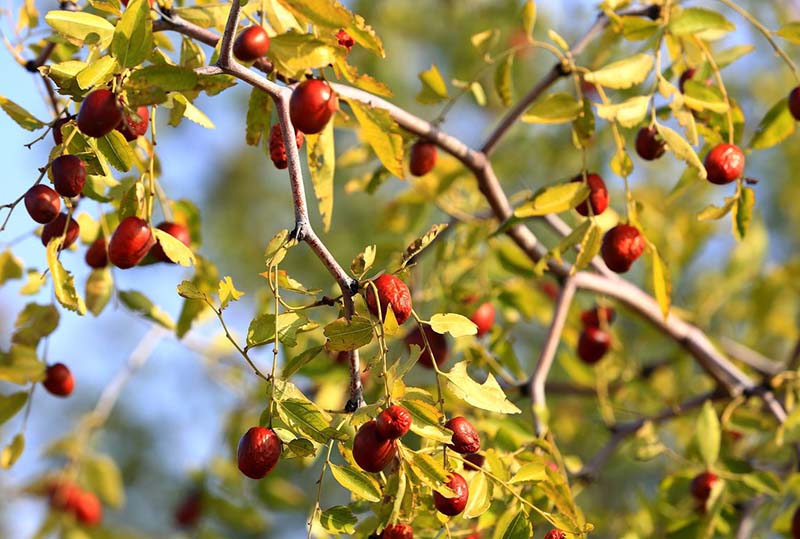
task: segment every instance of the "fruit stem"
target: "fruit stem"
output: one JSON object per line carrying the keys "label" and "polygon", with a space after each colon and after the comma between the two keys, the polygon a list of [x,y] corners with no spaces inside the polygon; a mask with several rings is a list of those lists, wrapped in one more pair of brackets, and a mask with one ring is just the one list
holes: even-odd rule
{"label": "fruit stem", "polygon": [[695,44],[699,47],[712,69],[716,81],[723,96],[723,99],[727,106],[727,110],[726,114],[728,127],[728,144],[734,144],[734,124],[733,119],[732,106],[718,66],[706,44],[703,40],[695,37],[694,40]]}
{"label": "fruit stem", "polygon": [[204,299],[207,304],[217,316],[228,340],[247,362],[253,370],[255,374],[267,382],[271,382],[271,378],[261,372],[249,356],[246,350],[241,348],[229,331],[221,311],[215,307],[207,296],[204,296]]}
{"label": "fruit stem", "polygon": [[[320,474],[317,483],[317,490],[314,508],[307,524],[308,526],[307,539],[311,539],[311,535],[313,524],[320,509],[320,500],[324,475],[330,462],[330,458],[335,440],[336,439],[331,439],[328,445],[325,461],[323,462]],[[337,432],[341,426],[345,423],[343,422],[336,427]]]}

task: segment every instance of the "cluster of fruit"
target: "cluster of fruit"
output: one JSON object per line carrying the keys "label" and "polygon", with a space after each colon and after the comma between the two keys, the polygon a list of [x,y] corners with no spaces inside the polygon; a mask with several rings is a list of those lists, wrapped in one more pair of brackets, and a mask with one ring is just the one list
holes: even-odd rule
{"label": "cluster of fruit", "polygon": [[92,492],[87,491],[72,483],[66,482],[54,482],[47,487],[51,507],[58,511],[70,514],[81,524],[87,526],[94,526],[100,523],[102,519],[103,511],[102,505],[98,497]]}

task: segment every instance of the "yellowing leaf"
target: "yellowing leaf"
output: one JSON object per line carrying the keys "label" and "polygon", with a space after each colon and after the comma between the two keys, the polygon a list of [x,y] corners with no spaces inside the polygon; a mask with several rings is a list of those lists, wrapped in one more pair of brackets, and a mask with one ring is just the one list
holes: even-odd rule
{"label": "yellowing leaf", "polygon": [[719,12],[696,7],[683,9],[670,19],[669,28],[670,32],[675,35],[687,35],[710,31],[721,32],[728,32],[735,29],[735,25],[731,23]]}
{"label": "yellowing leaf", "polygon": [[305,70],[320,68],[337,63],[337,57],[345,55],[345,49],[327,43],[314,37],[313,35],[305,33],[290,32],[271,38],[268,56],[273,60],[279,72],[284,73],[294,78],[299,78]]}
{"label": "yellowing leaf", "polygon": [[405,267],[418,254],[431,244],[438,235],[448,228],[448,223],[443,223],[441,224],[435,224],[422,236],[414,240],[406,249],[403,255],[401,267]]}
{"label": "yellowing leaf", "polygon": [[645,96],[637,96],[618,104],[611,104],[607,105],[601,104],[596,105],[598,116],[612,122],[616,122],[622,126],[628,128],[633,127],[640,123],[645,117],[647,113],[649,101],[649,97]]}
{"label": "yellowing leaf", "polygon": [[535,102],[522,116],[521,120],[528,123],[542,123],[549,124],[569,122],[575,120],[578,116],[582,109],[582,105],[574,97],[566,93],[560,92],[550,94],[540,101]]}
{"label": "yellowing leaf", "polygon": [[788,107],[788,98],[783,98],[772,107],[760,122],[750,144],[753,149],[765,149],[778,144],[793,134],[796,128],[796,121],[792,115]]}
{"label": "yellowing leaf", "polygon": [[744,187],[741,192],[740,197],[736,199],[736,203],[733,207],[733,226],[734,236],[740,241],[746,236],[752,217],[753,208],[755,203],[755,192],[750,187]]}
{"label": "yellowing leaf", "polygon": [[380,486],[376,479],[350,466],[341,466],[331,463],[330,466],[331,473],[339,484],[357,496],[369,502],[379,502],[382,497]]}
{"label": "yellowing leaf", "polygon": [[468,519],[478,517],[487,511],[491,504],[491,486],[485,474],[480,472],[474,474],[469,481],[469,497],[464,512],[464,517]]}
{"label": "yellowing leaf", "polygon": [[224,310],[231,301],[238,301],[245,293],[236,289],[230,276],[226,276],[221,280],[219,281],[218,288],[218,294],[220,302],[219,310]]}
{"label": "yellowing leaf", "polygon": [[514,213],[514,217],[524,218],[562,212],[573,208],[586,199],[590,191],[589,187],[584,182],[566,182],[568,183],[558,184],[541,189],[535,193],[533,199],[517,208]]}
{"label": "yellowing leaf", "polygon": [[509,107],[513,102],[512,70],[514,59],[514,55],[510,54],[502,61],[498,63],[495,71],[494,82],[495,90],[503,105]]}
{"label": "yellowing leaf", "polygon": [[361,127],[361,136],[372,148],[381,162],[387,170],[399,178],[404,178],[403,163],[403,140],[399,132],[399,127],[386,110],[370,107],[352,100],[349,103]]}
{"label": "yellowing leaf", "polygon": [[444,314],[435,314],[431,317],[430,324],[432,329],[436,332],[442,334],[449,333],[454,337],[459,337],[469,335],[475,335],[477,332],[477,326],[470,320],[462,315],[450,313]]}
{"label": "yellowing leaf", "polygon": [[448,98],[448,93],[446,84],[437,66],[434,63],[429,70],[421,72],[418,76],[422,84],[422,88],[416,98],[418,102],[425,104],[434,104],[439,102]]}
{"label": "yellowing leaf", "polygon": [[355,257],[351,264],[351,271],[356,277],[361,278],[373,265],[375,260],[377,249],[375,245],[372,245],[367,247]]}
{"label": "yellowing leaf", "polygon": [[788,41],[795,44],[800,45],[800,21],[793,21],[795,22],[790,22],[784,25],[775,33],[779,36]]}
{"label": "yellowing leaf", "polygon": [[494,412],[509,414],[521,413],[520,409],[508,400],[505,394],[491,373],[487,377],[484,383],[480,384],[472,379],[467,372],[467,363],[462,361],[454,365],[449,373],[442,373],[447,381],[447,386],[458,398],[475,407]]}
{"label": "yellowing leaf", "polygon": [[653,66],[653,57],[647,54],[642,53],[617,61],[616,61],[584,76],[586,81],[609,88],[616,89],[624,89],[643,82],[649,74]]}
{"label": "yellowing leaf", "polygon": [[10,249],[8,249],[0,253],[0,286],[11,279],[20,279],[23,274],[23,269],[22,262],[12,253]]}
{"label": "yellowing leaf", "polygon": [[307,161],[312,183],[317,200],[324,231],[328,232],[331,224],[333,208],[335,163],[336,159],[334,144],[333,122],[328,122],[324,129],[318,134],[312,134],[306,135],[307,153]]}
{"label": "yellowing leaf", "polygon": [[24,450],[25,442],[24,434],[19,433],[14,436],[11,443],[0,452],[0,468],[7,469],[12,467],[21,455]]}
{"label": "yellowing leaf", "polygon": [[47,250],[47,259],[54,286],[55,295],[60,304],[67,309],[82,315],[86,314],[86,305],[75,288],[74,282],[74,278],[62,265],[58,257],[58,248],[62,242],[62,238],[54,238],[48,243]]}
{"label": "yellowing leaf", "polygon": [[532,0],[528,0],[523,7],[522,12],[522,24],[524,32],[529,38],[532,37],[534,25],[535,25],[537,11],[535,2]]}
{"label": "yellowing leaf", "polygon": [[25,109],[14,102],[5,97],[0,96],[0,106],[8,115],[13,120],[21,127],[29,131],[32,131],[44,127],[44,123],[35,117]]}
{"label": "yellowing leaf", "polygon": [[672,287],[668,268],[660,256],[657,250],[653,247],[652,252],[652,278],[654,294],[658,303],[661,308],[664,319],[668,316],[671,305],[671,299]]}
{"label": "yellowing leaf", "polygon": [[697,169],[698,175],[701,179],[706,179],[707,173],[703,164],[689,143],[679,134],[670,128],[656,123],[657,132],[666,143],[666,147],[675,154],[676,157],[696,169]]}

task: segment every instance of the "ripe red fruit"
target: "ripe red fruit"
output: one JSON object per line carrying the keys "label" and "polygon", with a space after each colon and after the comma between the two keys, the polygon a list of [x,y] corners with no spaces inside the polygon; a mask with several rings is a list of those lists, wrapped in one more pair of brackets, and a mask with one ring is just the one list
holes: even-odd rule
{"label": "ripe red fruit", "polygon": [[[277,169],[286,169],[288,166],[288,160],[285,146],[283,141],[281,129],[279,124],[274,124],[270,131],[269,150],[271,159]],[[300,149],[304,141],[304,135],[300,130],[295,130],[297,148]]]}
{"label": "ripe red fruit", "polygon": [[466,537],[465,539],[480,539],[480,534],[476,532],[477,533],[473,533]]}
{"label": "ripe red fruit", "polygon": [[684,94],[685,84],[687,81],[692,79],[697,71],[697,68],[689,68],[682,73],[679,79],[679,88],[682,94],[683,92]]}
{"label": "ripe red fruit", "polygon": [[706,502],[710,496],[711,491],[714,485],[718,481],[718,477],[713,472],[707,471],[701,473],[694,477],[691,483],[690,488],[692,496],[698,501],[702,503]]}
{"label": "ripe red fruit", "polygon": [[122,119],[122,114],[117,97],[110,91],[106,89],[99,89],[90,93],[81,104],[77,119],[78,128],[84,134],[91,137],[101,137],[109,133],[117,127]]}
{"label": "ripe red fruit", "polygon": [[411,146],[410,152],[409,169],[412,175],[417,176],[423,176],[430,172],[434,167],[436,163],[438,154],[436,145],[430,142],[419,140]]}
{"label": "ripe red fruit", "polygon": [[146,135],[149,122],[149,110],[147,106],[139,106],[136,111],[136,115],[139,115],[137,120],[135,116],[125,112],[121,121],[116,127],[116,130],[120,132],[128,142],[134,141],[140,136]]}
{"label": "ripe red fruit", "polygon": [[644,250],[646,244],[643,237],[637,228],[626,224],[618,224],[607,232],[604,236],[601,249],[601,254],[604,261],[611,270],[617,273],[623,273],[628,271],[635,260],[639,258]]}
{"label": "ripe red fruit", "polygon": [[638,131],[635,142],[635,148],[637,153],[641,158],[649,161],[654,160],[662,156],[665,152],[665,142],[659,136],[657,130],[653,127],[643,127]]}
{"label": "ripe red fruit", "polygon": [[355,461],[363,470],[374,473],[382,471],[394,457],[396,452],[396,446],[394,441],[381,436],[378,430],[376,420],[370,420],[362,425],[357,432],[354,440],[353,449],[353,456]]}
{"label": "ripe red fruit", "polygon": [[97,496],[93,492],[81,491],[75,509],[75,516],[79,522],[86,526],[94,526],[100,523],[102,519],[103,511],[101,503]]}
{"label": "ripe red fruit", "polygon": [[589,364],[593,364],[597,362],[606,354],[610,347],[611,343],[611,338],[608,333],[597,327],[585,327],[585,329],[580,335],[578,343],[578,355],[581,360]]}
{"label": "ripe red fruit", "polygon": [[202,492],[198,490],[194,489],[188,492],[180,504],[175,510],[174,517],[175,524],[179,527],[184,528],[194,528],[202,515]]}
{"label": "ripe red fruit", "polygon": [[63,136],[61,132],[61,127],[70,121],[70,118],[63,117],[58,119],[53,123],[52,128],[52,134],[56,145],[62,144],[63,140]]}
{"label": "ripe red fruit", "polygon": [[56,510],[63,511],[72,511],[77,505],[82,490],[76,485],[70,483],[60,482],[54,482],[48,486],[49,502],[51,507]]}
{"label": "ripe red fruit", "polygon": [[321,132],[338,108],[338,100],[328,82],[316,79],[308,79],[299,84],[294,90],[290,99],[290,117],[295,128],[303,133],[312,134]]}
{"label": "ripe red fruit", "polygon": [[496,314],[495,309],[491,302],[483,302],[475,311],[470,318],[473,323],[477,326],[477,336],[479,337],[489,332],[494,324]]}
{"label": "ripe red fruit", "polygon": [[722,143],[716,146],[707,154],[704,163],[707,173],[707,178],[709,182],[720,185],[729,183],[741,177],[745,166],[745,156],[739,147],[735,145]]}
{"label": "ripe red fruit", "polygon": [[387,439],[398,439],[407,433],[412,422],[412,417],[407,409],[398,405],[392,405],[380,413],[376,419],[376,427],[380,436]]}
{"label": "ripe red fruit", "polygon": [[282,448],[281,441],[273,430],[263,427],[257,426],[249,429],[242,437],[238,445],[237,456],[238,468],[244,475],[252,479],[260,479],[267,475],[274,468],[280,457]]}
{"label": "ripe red fruit", "polygon": [[800,86],[793,88],[788,97],[788,106],[791,114],[796,120],[800,120]]}
{"label": "ripe red fruit", "polygon": [[607,325],[609,325],[614,322],[616,315],[615,310],[611,307],[605,307],[595,306],[594,308],[581,312],[581,321],[584,327],[601,327],[601,320],[604,320]]}
{"label": "ripe red fruit", "polygon": [[80,228],[78,224],[74,219],[70,218],[68,225],[67,222],[67,214],[61,213],[52,221],[43,227],[41,238],[42,243],[46,247],[51,239],[60,237],[65,234],[65,238],[59,249],[60,250],[70,247],[75,242],[78,237]]}
{"label": "ripe red fruit", "polygon": [[418,361],[419,364],[426,368],[433,369],[434,357],[436,362],[437,366],[443,365],[446,361],[448,357],[448,344],[445,336],[432,330],[431,326],[425,326],[425,333],[430,349],[426,351],[423,336],[418,326],[410,333],[406,336],[405,341],[407,346],[415,345],[421,348],[423,351]]}
{"label": "ripe red fruit", "polygon": [[[592,214],[596,216],[601,214],[607,209],[609,201],[609,196],[604,181],[600,175],[592,173],[586,175],[586,181],[590,190],[588,197],[575,208],[578,213],[584,217],[589,216],[589,204],[591,204]],[[570,181],[574,182],[583,182],[583,175],[577,175]]]}
{"label": "ripe red fruit", "polygon": [[147,222],[140,218],[133,216],[129,216],[122,221],[114,232],[110,240],[108,248],[108,257],[110,262],[121,269],[128,269],[138,264],[147,254],[155,242],[152,232]]}
{"label": "ripe red fruit", "polygon": [[339,45],[347,49],[348,53],[356,43],[353,37],[349,35],[350,34],[343,29],[340,29],[336,35]]}
{"label": "ripe red fruit", "polygon": [[566,535],[563,531],[556,529],[549,531],[544,537],[544,539],[566,539]]}
{"label": "ripe red fruit", "polygon": [[56,483],[49,487],[49,496],[50,504],[53,509],[65,512],[72,513],[79,522],[86,526],[93,526],[98,524],[102,519],[102,506],[97,496],[93,493],[85,491],[76,485],[69,483]]}
{"label": "ripe red fruit", "polygon": [[465,463],[465,467],[468,469],[475,469],[483,467],[485,460],[485,456],[478,453],[471,453],[473,454],[466,455],[465,460],[469,463]]}
{"label": "ripe red fruit", "polygon": [[451,498],[447,498],[435,491],[433,496],[436,509],[443,514],[450,516],[454,516],[460,514],[464,509],[467,503],[469,495],[468,485],[465,479],[458,473],[452,472],[450,480],[445,485],[455,492],[455,496]]}
{"label": "ripe red fruit", "polygon": [[452,444],[448,445],[449,448],[461,454],[468,455],[476,452],[480,450],[480,436],[470,422],[463,417],[458,416],[451,419],[445,423],[445,427],[453,432],[452,439]]}
{"label": "ripe red fruit", "polygon": [[792,535],[792,539],[800,539],[800,506],[795,511],[793,515],[791,527]]}
{"label": "ripe red fruit", "polygon": [[[121,0],[122,5],[126,7],[128,6],[129,0]],[[154,1],[154,0],[149,0],[149,4],[152,9]]]}
{"label": "ripe red fruit", "polygon": [[54,220],[58,215],[60,211],[61,201],[57,193],[51,188],[45,185],[37,184],[29,189],[26,193],[24,199],[25,207],[32,219],[38,223],[45,224]]}
{"label": "ripe red fruit", "polygon": [[[188,247],[191,245],[191,238],[188,228],[181,224],[170,222],[161,222],[156,228],[166,232],[180,241]],[[151,248],[150,253],[153,257],[162,262],[173,263],[171,259],[167,256],[157,239],[156,242]]]}
{"label": "ripe red fruit", "polygon": [[413,539],[413,530],[411,526],[407,524],[397,524],[393,525],[389,524],[383,531],[379,537],[382,539]]}
{"label": "ripe red fruit", "polygon": [[398,324],[402,324],[409,318],[412,308],[411,294],[407,286],[402,280],[395,276],[390,274],[384,274],[366,285],[366,301],[370,312],[375,316],[379,316],[378,302],[375,297],[375,289],[377,289],[377,293],[380,305],[380,312],[381,320],[384,321],[390,304],[393,312]]}
{"label": "ripe red fruit", "polygon": [[252,62],[266,55],[269,49],[270,43],[270,38],[262,26],[258,25],[253,25],[244,29],[236,38],[233,45],[233,55],[241,62]]}
{"label": "ripe red fruit", "polygon": [[57,363],[47,367],[45,373],[45,378],[42,384],[48,392],[56,396],[63,397],[69,396],[74,391],[74,379],[68,367],[61,363]]}
{"label": "ripe red fruit", "polygon": [[51,162],[51,170],[55,189],[60,195],[70,198],[77,196],[82,192],[86,178],[86,169],[82,160],[76,156],[72,155],[62,155]]}
{"label": "ripe red fruit", "polygon": [[87,265],[94,269],[103,268],[108,265],[108,258],[106,242],[104,237],[99,237],[91,244],[86,253],[85,258]]}

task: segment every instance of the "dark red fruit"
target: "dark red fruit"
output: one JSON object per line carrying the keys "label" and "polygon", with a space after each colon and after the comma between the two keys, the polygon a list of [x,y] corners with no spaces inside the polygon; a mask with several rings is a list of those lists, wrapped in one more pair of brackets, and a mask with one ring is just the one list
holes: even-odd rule
{"label": "dark red fruit", "polygon": [[313,134],[322,131],[338,108],[338,100],[328,82],[316,79],[308,79],[297,85],[292,94],[290,101],[290,116],[295,129],[307,134]]}
{"label": "dark red fruit", "polygon": [[712,472],[707,471],[701,473],[694,477],[691,483],[690,488],[692,496],[699,502],[704,503],[707,501],[710,496],[714,484],[718,481],[718,477]]}
{"label": "dark red fruit", "polygon": [[243,474],[252,479],[260,479],[267,475],[275,466],[281,454],[282,444],[276,433],[268,428],[258,426],[250,428],[240,440],[237,451],[238,468]]}
{"label": "dark red fruit", "polygon": [[689,68],[682,73],[679,79],[679,88],[682,94],[684,93],[685,87],[685,83],[689,80],[693,79],[694,75],[696,74],[697,70],[696,68]]}
{"label": "dark red fruit", "polygon": [[[172,222],[161,222],[156,228],[166,232],[180,241],[188,247],[191,245],[191,239],[189,231],[184,225]],[[150,253],[153,257],[162,262],[173,263],[166,254],[158,241],[151,248]]]}
{"label": "dark red fruit", "polygon": [[407,433],[412,422],[412,417],[407,409],[398,405],[392,405],[380,413],[376,419],[376,427],[380,436],[387,439],[398,439]]}
{"label": "dark red fruit", "polygon": [[136,116],[128,113],[124,113],[121,122],[116,126],[116,130],[120,132],[128,142],[134,141],[140,136],[146,135],[149,122],[149,111],[147,106],[139,106],[136,111]]}
{"label": "dark red fruit", "polygon": [[793,88],[788,97],[788,106],[791,114],[796,120],[800,120],[800,86]]}
{"label": "dark red fruit", "polygon": [[99,237],[91,244],[86,253],[85,258],[87,265],[94,269],[103,268],[108,265],[108,256],[106,242],[104,237]]}
{"label": "dark red fruit", "polygon": [[[590,192],[586,200],[577,205],[575,209],[581,215],[585,217],[589,215],[589,204],[591,204],[592,215],[596,216],[601,214],[607,209],[609,202],[609,196],[604,181],[600,175],[592,173],[586,175],[586,182],[589,186]],[[583,182],[583,175],[578,175],[572,179],[572,182]]]}
{"label": "dark red fruit", "polygon": [[388,307],[390,304],[398,324],[402,324],[409,318],[412,308],[411,294],[407,286],[402,280],[395,276],[390,274],[384,274],[366,285],[366,301],[370,312],[375,316],[379,316],[378,302],[375,297],[375,289],[377,289],[378,300],[379,298],[381,320],[384,321],[387,313]]}
{"label": "dark red fruit", "polygon": [[407,524],[397,524],[393,525],[389,524],[383,531],[379,537],[382,539],[413,539],[413,530],[411,526]]}
{"label": "dark red fruit", "polygon": [[566,539],[566,535],[563,531],[556,529],[549,531],[544,537],[544,539]]}
{"label": "dark red fruit", "polygon": [[147,254],[155,242],[152,232],[146,221],[134,216],[129,216],[122,221],[114,232],[110,240],[108,248],[108,257],[110,262],[121,269],[127,269],[137,265]]}
{"label": "dark red fruit", "polygon": [[800,507],[798,507],[793,514],[791,527],[792,535],[792,539],[800,539]]}
{"label": "dark red fruit", "polygon": [[51,170],[55,189],[60,195],[70,198],[77,196],[81,193],[85,184],[86,176],[86,169],[82,160],[76,156],[72,155],[62,155],[51,162]]}
{"label": "dark red fruit", "polygon": [[448,344],[445,336],[434,331],[428,325],[425,326],[425,333],[430,349],[426,350],[423,336],[418,326],[410,333],[406,336],[405,341],[407,346],[415,345],[421,348],[423,351],[418,361],[419,364],[426,368],[433,369],[434,357],[436,362],[437,366],[441,366],[447,361],[448,355]]}
{"label": "dark red fruit", "polygon": [[468,485],[465,479],[458,473],[452,472],[450,480],[445,485],[455,492],[455,496],[451,498],[447,498],[435,491],[433,496],[436,509],[443,514],[450,516],[454,516],[460,514],[464,509],[467,503],[469,495]]}
{"label": "dark red fruit", "polygon": [[489,333],[494,323],[496,314],[494,306],[491,302],[483,302],[475,311],[470,318],[473,323],[477,326],[477,336],[479,337],[485,334]]}
{"label": "dark red fruit", "polygon": [[453,431],[452,442],[448,447],[457,452],[466,455],[474,453],[480,450],[480,437],[478,433],[471,423],[463,417],[459,416],[451,419],[445,424],[445,428]]}
{"label": "dark red fruit", "polygon": [[60,198],[54,190],[46,185],[39,184],[30,188],[25,195],[24,200],[25,207],[32,219],[38,223],[45,224],[51,222],[59,215],[61,204]]}
{"label": "dark red fruit", "polygon": [[434,167],[436,163],[438,154],[436,144],[421,140],[414,143],[410,150],[409,170],[413,176],[423,176],[430,172]]}
{"label": "dark red fruit", "polygon": [[[128,6],[129,0],[121,0],[122,5],[126,7]],[[152,8],[153,6],[154,0],[149,0],[150,7]]]}
{"label": "dark red fruit", "polygon": [[637,228],[626,224],[618,224],[607,232],[604,236],[601,249],[601,254],[604,261],[611,270],[617,273],[623,273],[628,271],[635,260],[640,257],[646,245],[645,240]]}
{"label": "dark red fruit", "polygon": [[48,392],[56,396],[63,397],[69,396],[74,391],[74,379],[68,367],[61,363],[57,363],[47,367],[45,373],[45,378],[42,384]]}
{"label": "dark red fruit", "polygon": [[394,441],[381,436],[378,430],[376,421],[372,420],[363,424],[359,429],[355,437],[353,447],[353,456],[355,461],[363,470],[374,473],[382,471],[394,457],[396,452],[396,446]]}
{"label": "dark red fruit", "polygon": [[707,154],[704,163],[707,173],[707,178],[709,182],[720,185],[729,183],[741,177],[745,166],[745,156],[739,147],[735,145],[722,143],[716,146]]}
{"label": "dark red fruit", "polygon": [[578,343],[578,355],[581,360],[589,364],[593,364],[599,361],[609,350],[611,343],[611,338],[608,333],[597,327],[590,326],[585,328],[580,335]]}
{"label": "dark red fruit", "polygon": [[90,93],[81,104],[77,119],[78,128],[84,134],[91,137],[101,137],[109,133],[117,127],[122,119],[122,114],[118,100],[114,93],[106,89],[99,89]]}
{"label": "dark red fruit", "polygon": [[607,326],[613,323],[616,317],[615,310],[611,307],[605,307],[595,306],[594,308],[581,312],[581,321],[584,327],[602,327],[601,321],[604,321]]}
{"label": "dark red fruit", "polygon": [[252,62],[266,55],[269,49],[270,43],[270,39],[264,28],[259,25],[253,25],[244,29],[236,38],[233,45],[233,55],[241,62]]}
{"label": "dark red fruit", "polygon": [[202,492],[198,490],[194,489],[187,493],[180,505],[175,510],[174,519],[177,526],[183,528],[194,528],[202,515]]}
{"label": "dark red fruit", "polygon": [[478,453],[472,453],[464,457],[467,462],[465,464],[465,468],[470,469],[475,469],[482,468],[485,462],[485,456]]}
{"label": "dark red fruit", "polygon": [[70,121],[70,118],[63,117],[58,119],[53,123],[52,128],[52,134],[56,145],[62,144],[63,140],[63,136],[61,132],[61,127]]}
{"label": "dark red fruit", "polygon": [[354,38],[347,32],[343,29],[340,29],[336,35],[339,45],[347,49],[348,53],[355,44]]}
{"label": "dark red fruit", "polygon": [[662,156],[665,152],[665,143],[658,134],[657,130],[653,127],[643,127],[638,131],[635,142],[635,148],[637,153],[641,158],[649,161],[654,160]]}
{"label": "dark red fruit", "polygon": [[[277,169],[286,169],[288,166],[288,160],[285,146],[283,141],[281,129],[279,124],[276,124],[271,127],[270,134],[269,147],[270,157]],[[304,140],[304,136],[302,132],[298,130],[295,131],[297,148],[300,149]]]}
{"label": "dark red fruit", "polygon": [[60,250],[70,247],[75,242],[78,237],[80,228],[78,224],[74,219],[70,218],[68,225],[67,222],[67,214],[61,213],[52,221],[43,227],[41,239],[44,246],[47,246],[51,239],[60,237],[65,234],[65,238],[59,249]]}

